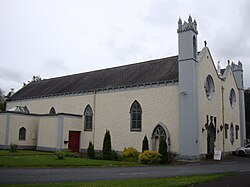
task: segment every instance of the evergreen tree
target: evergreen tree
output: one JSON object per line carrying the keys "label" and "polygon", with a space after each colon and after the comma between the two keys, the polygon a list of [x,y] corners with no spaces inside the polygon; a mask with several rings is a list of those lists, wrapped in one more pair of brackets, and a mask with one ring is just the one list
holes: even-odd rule
{"label": "evergreen tree", "polygon": [[6,102],[4,98],[4,92],[0,87],[0,111],[5,111],[6,106]]}
{"label": "evergreen tree", "polygon": [[161,137],[160,140],[159,146],[159,150],[158,152],[162,155],[161,158],[161,159],[160,163],[164,164],[168,162],[168,152],[167,148],[168,149],[166,141],[164,137]]}
{"label": "evergreen tree", "polygon": [[103,147],[103,151],[102,149],[103,153],[103,159],[106,160],[112,160],[112,156],[111,143],[111,139],[109,130],[106,130],[105,137],[104,135]]}
{"label": "evergreen tree", "polygon": [[89,145],[87,151],[88,158],[92,159],[96,158],[95,157],[94,145],[90,140]]}
{"label": "evergreen tree", "polygon": [[142,154],[145,150],[149,150],[149,146],[147,137],[145,134],[142,144]]}
{"label": "evergreen tree", "polygon": [[246,128],[246,138],[249,139],[250,139],[250,88],[249,88],[244,91],[245,99],[245,112]]}

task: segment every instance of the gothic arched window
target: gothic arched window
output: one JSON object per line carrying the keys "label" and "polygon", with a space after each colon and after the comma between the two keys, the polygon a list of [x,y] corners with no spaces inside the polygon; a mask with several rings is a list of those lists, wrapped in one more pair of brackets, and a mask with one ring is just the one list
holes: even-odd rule
{"label": "gothic arched window", "polygon": [[130,113],[130,130],[133,131],[141,131],[142,127],[142,110],[140,105],[138,101],[134,101],[132,105],[131,104]]}
{"label": "gothic arched window", "polygon": [[230,141],[233,146],[234,140],[234,128],[232,123],[231,122],[230,131]]}
{"label": "gothic arched window", "polygon": [[25,140],[26,138],[26,129],[23,127],[22,126],[19,130],[19,140]]}
{"label": "gothic arched window", "polygon": [[236,95],[234,89],[232,88],[230,92],[229,99],[230,105],[233,109],[234,108],[236,101]]}
{"label": "gothic arched window", "polygon": [[196,38],[197,37],[193,36],[193,56],[195,60],[197,57],[197,47]]}
{"label": "gothic arched window", "polygon": [[215,91],[213,78],[210,76],[212,75],[208,75],[206,78],[204,86],[206,95],[209,100],[211,100],[213,96],[214,91]]}
{"label": "gothic arched window", "polygon": [[92,131],[92,129],[93,115],[92,108],[89,106],[91,105],[87,105],[86,109],[85,107],[84,116],[84,130],[87,131]]}
{"label": "gothic arched window", "polygon": [[49,114],[56,114],[55,108],[53,107],[52,107],[49,112]]}

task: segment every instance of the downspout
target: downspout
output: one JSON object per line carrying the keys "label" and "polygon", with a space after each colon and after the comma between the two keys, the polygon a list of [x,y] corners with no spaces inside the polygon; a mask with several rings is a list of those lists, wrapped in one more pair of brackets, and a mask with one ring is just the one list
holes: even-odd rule
{"label": "downspout", "polygon": [[94,90],[94,94],[93,107],[93,113],[94,111],[93,120],[93,144],[95,144],[95,123],[96,109],[96,90]]}
{"label": "downspout", "polygon": [[222,85],[222,118],[223,132],[223,156],[225,156],[225,129],[224,114],[224,88]]}

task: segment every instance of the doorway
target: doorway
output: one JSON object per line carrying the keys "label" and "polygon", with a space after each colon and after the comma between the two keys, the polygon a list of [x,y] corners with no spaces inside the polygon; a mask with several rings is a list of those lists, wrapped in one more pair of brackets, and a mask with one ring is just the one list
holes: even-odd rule
{"label": "doorway", "polygon": [[69,143],[68,148],[73,152],[79,152],[80,146],[80,131],[69,131]]}

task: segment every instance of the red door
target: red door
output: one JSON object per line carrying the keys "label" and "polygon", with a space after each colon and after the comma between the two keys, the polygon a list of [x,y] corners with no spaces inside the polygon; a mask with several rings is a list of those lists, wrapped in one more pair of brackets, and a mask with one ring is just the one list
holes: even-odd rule
{"label": "red door", "polygon": [[80,131],[69,131],[69,149],[74,152],[79,152],[80,144]]}

